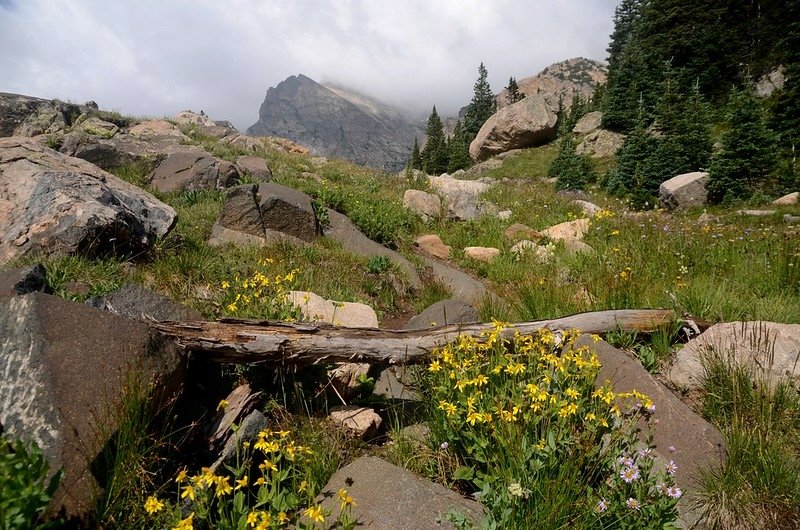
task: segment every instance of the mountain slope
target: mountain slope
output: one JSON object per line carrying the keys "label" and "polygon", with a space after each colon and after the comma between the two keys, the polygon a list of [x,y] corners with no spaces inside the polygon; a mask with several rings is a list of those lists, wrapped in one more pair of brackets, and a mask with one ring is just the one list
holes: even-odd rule
{"label": "mountain slope", "polygon": [[368,97],[335,85],[323,85],[301,74],[289,77],[274,87],[269,88],[259,111],[259,120],[246,131],[252,135],[271,135],[284,137],[307,146],[319,155],[341,157],[363,165],[395,172],[404,167],[410,154],[409,146],[413,144],[414,137],[423,137],[422,124],[405,117],[400,111]]}

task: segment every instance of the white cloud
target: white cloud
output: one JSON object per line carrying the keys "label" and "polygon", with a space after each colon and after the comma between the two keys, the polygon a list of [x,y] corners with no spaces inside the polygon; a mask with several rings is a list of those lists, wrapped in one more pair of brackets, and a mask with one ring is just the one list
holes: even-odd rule
{"label": "white cloud", "polygon": [[111,2],[104,0],[0,0],[0,90],[76,101],[95,100],[103,107],[141,115],[171,115],[184,108],[202,109],[216,119],[229,119],[242,129],[254,123],[266,90],[290,75],[303,73],[319,81],[330,80],[424,114],[434,103],[445,114],[453,113],[470,99],[479,61],[486,63],[493,88],[498,91],[512,75],[519,78],[535,74],[550,63],[579,55],[603,60],[616,0],[399,0],[393,3],[370,0],[339,0],[331,3],[318,0],[144,0]]}

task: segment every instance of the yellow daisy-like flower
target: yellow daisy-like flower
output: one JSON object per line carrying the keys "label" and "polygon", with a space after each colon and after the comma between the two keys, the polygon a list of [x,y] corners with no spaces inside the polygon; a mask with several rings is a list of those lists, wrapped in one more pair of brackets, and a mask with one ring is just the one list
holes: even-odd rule
{"label": "yellow daisy-like flower", "polygon": [[181,493],[181,498],[188,498],[193,501],[195,500],[195,492],[194,488],[190,485],[186,485]]}
{"label": "yellow daisy-like flower", "polygon": [[435,360],[430,363],[430,364],[428,368],[429,371],[433,373],[437,372],[441,370],[441,364],[439,360]]}
{"label": "yellow daisy-like flower", "polygon": [[194,511],[186,518],[181,520],[178,525],[173,528],[173,530],[193,530],[193,523]]}
{"label": "yellow daisy-like flower", "polygon": [[305,516],[306,516],[313,521],[318,522],[325,522],[325,517],[322,508],[319,506],[310,507],[303,512]]}
{"label": "yellow daisy-like flower", "polygon": [[148,514],[152,515],[162,510],[164,506],[164,504],[154,496],[149,496],[146,500],[144,507]]}
{"label": "yellow daisy-like flower", "polygon": [[216,409],[217,411],[225,409],[229,406],[229,402],[227,400],[223,399],[219,401],[219,402]]}
{"label": "yellow daisy-like flower", "polygon": [[175,480],[179,484],[183,482],[187,479],[187,475],[186,468],[183,468],[178,474]]}
{"label": "yellow daisy-like flower", "polygon": [[303,492],[307,491],[308,487],[308,484],[306,480],[302,480],[299,486],[298,490],[299,492]]}
{"label": "yellow daisy-like flower", "polygon": [[262,471],[269,470],[274,471],[278,471],[278,467],[270,460],[266,460],[260,464],[259,467]]}
{"label": "yellow daisy-like flower", "polygon": [[248,477],[249,476],[245,475],[240,479],[236,480],[236,485],[234,489],[237,490],[248,486]]}
{"label": "yellow daisy-like flower", "polygon": [[277,515],[278,522],[281,524],[285,524],[285,523],[289,522],[290,519],[286,513],[282,511],[280,511]]}
{"label": "yellow daisy-like flower", "polygon": [[216,493],[215,491],[217,497],[221,497],[225,495],[230,494],[233,490],[232,486],[228,483],[228,477],[217,477],[216,480]]}
{"label": "yellow daisy-like flower", "polygon": [[257,525],[259,517],[259,513],[255,511],[253,511],[248,514],[246,521],[246,525],[247,524],[252,527]]}

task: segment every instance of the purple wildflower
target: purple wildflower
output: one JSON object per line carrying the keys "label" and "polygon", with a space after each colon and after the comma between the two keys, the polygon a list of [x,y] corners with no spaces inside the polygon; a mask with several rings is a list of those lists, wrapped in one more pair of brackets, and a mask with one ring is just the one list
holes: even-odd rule
{"label": "purple wildflower", "polygon": [[670,476],[674,476],[678,469],[678,467],[673,460],[670,460],[665,466],[666,471]]}
{"label": "purple wildflower", "polygon": [[633,509],[638,511],[640,509],[641,505],[641,504],[638,500],[633,498],[629,498],[626,502],[626,506],[631,509]]}
{"label": "purple wildflower", "polygon": [[641,475],[639,469],[635,465],[631,467],[627,467],[622,470],[619,475],[626,483],[631,483],[639,479]]}

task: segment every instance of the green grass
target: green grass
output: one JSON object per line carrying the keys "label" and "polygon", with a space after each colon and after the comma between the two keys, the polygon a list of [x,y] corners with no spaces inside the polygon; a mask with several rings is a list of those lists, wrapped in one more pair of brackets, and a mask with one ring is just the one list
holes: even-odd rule
{"label": "green grass", "polygon": [[727,451],[725,462],[718,467],[707,471],[703,476],[701,496],[711,529],[787,529],[800,527],[800,411],[800,396],[791,381],[769,382],[761,370],[734,364],[725,352],[713,352],[704,358],[703,414],[723,432]]}

